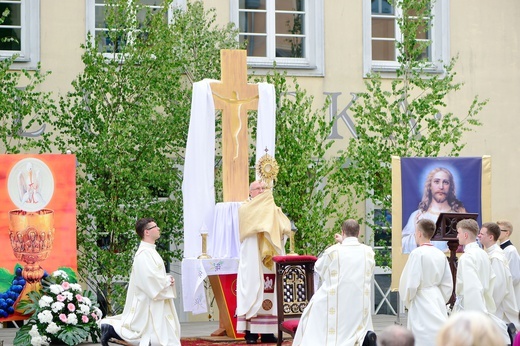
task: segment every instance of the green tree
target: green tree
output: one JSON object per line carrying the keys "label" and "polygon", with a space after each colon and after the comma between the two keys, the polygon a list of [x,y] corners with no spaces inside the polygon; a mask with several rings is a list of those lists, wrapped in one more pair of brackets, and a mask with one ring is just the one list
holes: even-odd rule
{"label": "green tree", "polygon": [[[83,48],[84,71],[73,81],[73,91],[60,99],[61,113],[55,124],[61,133],[59,144],[61,150],[70,150],[77,156],[77,206],[78,270],[90,287],[103,296],[109,314],[120,312],[125,295],[124,283],[130,271],[133,256],[138,242],[134,229],[136,219],[143,217],[154,217],[162,231],[157,248],[167,263],[182,256],[182,204],[181,187],[183,158],[189,121],[192,82],[204,78],[219,78],[220,68],[219,49],[237,47],[236,33],[231,26],[219,27],[215,25],[215,14],[213,10],[206,11],[201,2],[188,3],[186,10],[174,9],[170,23],[165,20],[170,1],[166,1],[162,10],[154,12],[143,6],[140,1],[110,0],[105,2],[106,37],[102,37],[103,41],[94,41],[91,36]],[[106,47],[105,55],[98,52],[101,46]]]}
{"label": "green tree", "polygon": [[317,109],[313,106],[314,98],[306,93],[294,77],[288,84],[286,74],[275,72],[266,76],[266,82],[274,84],[276,92],[277,113],[276,124],[276,159],[280,167],[274,192],[276,202],[294,223],[297,229],[295,236],[296,249],[301,253],[318,254],[333,242],[333,235],[347,215],[354,215],[353,208],[344,197],[350,194],[349,187],[340,180],[343,162],[330,150],[335,141],[327,139],[333,124],[326,121],[325,113],[328,103]]}
{"label": "green tree", "polygon": [[[10,70],[18,56],[14,55],[0,60],[0,112],[0,152],[5,153],[17,153],[34,150],[38,152],[50,152],[50,143],[49,138],[51,133],[46,126],[51,116],[57,110],[50,93],[38,91],[49,72],[40,71],[40,65],[33,71],[22,70],[20,74]],[[9,16],[9,8],[0,15],[0,25]],[[16,40],[11,37],[0,37],[1,43]]]}
{"label": "green tree", "polygon": [[[357,138],[351,138],[345,151],[345,157],[350,159],[352,163],[344,172],[344,181],[354,187],[356,197],[359,201],[370,200],[385,209],[391,210],[391,156],[410,157],[434,157],[439,155],[458,156],[464,145],[462,135],[480,124],[477,115],[488,101],[480,101],[476,95],[464,115],[453,114],[446,103],[446,96],[459,90],[464,83],[455,82],[456,73],[454,69],[457,59],[453,58],[444,64],[444,71],[443,75],[427,73],[427,68],[431,65],[427,52],[432,41],[417,39],[421,37],[429,37],[427,31],[431,29],[432,17],[431,8],[434,2],[429,0],[394,0],[391,4],[402,9],[403,16],[396,21],[403,36],[396,42],[399,67],[396,72],[396,78],[386,84],[378,73],[370,74],[365,83],[366,91],[357,94],[358,99],[351,110],[356,123]],[[379,263],[389,263],[388,258],[379,258]],[[382,219],[375,222],[388,224],[388,220]]]}

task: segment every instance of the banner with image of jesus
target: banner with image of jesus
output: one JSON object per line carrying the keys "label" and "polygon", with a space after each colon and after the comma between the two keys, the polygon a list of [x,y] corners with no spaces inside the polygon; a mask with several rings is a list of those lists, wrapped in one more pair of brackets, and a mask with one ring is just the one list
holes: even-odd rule
{"label": "banner with image of jesus", "polygon": [[[398,287],[398,282],[394,284],[394,280],[399,278],[408,254],[417,247],[414,236],[417,222],[422,219],[429,219],[436,222],[440,213],[478,213],[477,223],[481,224],[483,219],[488,221],[491,213],[490,202],[490,157],[457,157],[423,158],[397,158],[393,159],[392,196],[392,268],[393,274],[392,287]],[[443,251],[448,252],[447,242],[443,241],[432,241],[432,244]]]}

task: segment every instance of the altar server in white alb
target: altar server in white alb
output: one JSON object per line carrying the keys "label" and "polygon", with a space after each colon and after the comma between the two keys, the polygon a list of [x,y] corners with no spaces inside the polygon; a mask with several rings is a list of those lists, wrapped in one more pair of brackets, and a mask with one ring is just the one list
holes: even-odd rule
{"label": "altar server in white alb", "polygon": [[494,283],[493,296],[496,307],[495,315],[506,323],[513,323],[518,329],[518,309],[513,284],[513,280],[508,266],[508,262],[503,251],[497,243],[501,231],[499,227],[496,223],[489,222],[483,224],[478,236],[481,242],[489,256],[493,270],[496,276]]}
{"label": "altar server in white alb", "polygon": [[336,233],[335,240],[341,243],[328,247],[316,263],[315,269],[322,281],[322,285],[313,296],[304,311],[299,323],[292,346],[303,346],[362,345],[368,332],[373,330],[371,314],[371,292],[372,278],[375,264],[373,248],[360,243],[358,239],[360,227],[356,220],[350,219],[343,222],[342,227],[342,235]]}
{"label": "altar server in white alb", "polygon": [[501,333],[504,344],[509,344],[510,340],[505,323],[492,314],[496,311],[496,306],[493,297],[493,292],[495,277],[488,254],[481,248],[476,241],[477,235],[479,232],[479,227],[476,221],[471,219],[465,219],[457,222],[457,236],[460,245],[464,245],[464,252],[459,259],[457,268],[456,287],[456,301],[453,309],[453,313],[464,311],[480,311],[489,316],[496,324]]}
{"label": "altar server in white alb", "polygon": [[508,265],[512,276],[515,293],[515,297],[518,305],[520,305],[520,256],[516,247],[511,243],[510,237],[513,231],[513,227],[512,223],[506,220],[501,220],[496,222],[500,228],[499,244],[501,248],[504,252],[504,254],[508,261]]}
{"label": "altar server in white alb", "polygon": [[423,219],[418,222],[415,233],[415,239],[418,246],[411,252],[401,275],[399,289],[400,296],[408,310],[408,319],[407,326],[414,334],[417,345],[426,346],[435,345],[436,335],[448,318],[446,305],[453,291],[453,277],[446,256],[442,251],[432,245],[430,241],[435,231],[435,224],[430,219]]}
{"label": "altar server in white alb", "polygon": [[131,345],[148,346],[180,346],[180,324],[176,312],[173,299],[176,297],[174,277],[166,274],[164,261],[155,249],[155,242],[160,236],[160,229],[152,218],[144,218],[136,221],[136,231],[141,239],[140,245],[134,257],[123,314],[100,320],[101,334],[101,345],[108,346],[109,339],[116,339],[123,340]]}

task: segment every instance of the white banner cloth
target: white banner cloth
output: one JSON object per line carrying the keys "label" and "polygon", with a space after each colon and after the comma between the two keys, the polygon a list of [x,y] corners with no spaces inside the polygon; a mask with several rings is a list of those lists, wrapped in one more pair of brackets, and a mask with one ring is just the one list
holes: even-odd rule
{"label": "white banner cloth", "polygon": [[203,283],[207,276],[212,275],[234,274],[238,272],[239,258],[229,258],[227,259],[184,259],[181,264],[182,274],[183,299],[184,305],[184,311],[189,311],[195,314],[205,313],[208,311],[207,306],[206,295]]}

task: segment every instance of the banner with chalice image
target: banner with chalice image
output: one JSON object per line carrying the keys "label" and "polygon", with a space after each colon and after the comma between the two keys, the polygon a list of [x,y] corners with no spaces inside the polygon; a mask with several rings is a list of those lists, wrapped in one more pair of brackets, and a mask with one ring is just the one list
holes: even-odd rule
{"label": "banner with chalice image", "polygon": [[60,268],[69,268],[73,271],[77,272],[76,247],[76,211],[75,156],[56,154],[28,155],[7,155],[0,155],[0,242],[3,250],[0,254],[0,322],[28,319],[28,317],[17,310],[17,305],[20,300],[27,298],[28,293],[40,288],[42,278]]}

